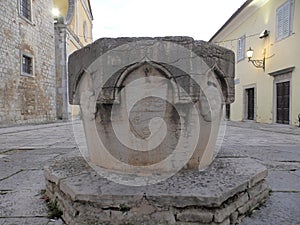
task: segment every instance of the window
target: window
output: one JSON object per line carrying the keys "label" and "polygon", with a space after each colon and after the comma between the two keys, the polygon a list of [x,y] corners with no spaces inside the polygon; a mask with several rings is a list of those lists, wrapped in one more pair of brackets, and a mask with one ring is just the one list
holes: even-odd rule
{"label": "window", "polygon": [[88,42],[88,30],[87,23],[85,20],[83,23],[83,34],[85,42]]}
{"label": "window", "polygon": [[22,75],[33,76],[33,58],[31,56],[24,54],[22,54],[21,60],[22,58],[21,67],[21,73]]}
{"label": "window", "polygon": [[237,51],[237,61],[240,61],[244,59],[245,57],[245,35],[243,36],[242,37],[238,39],[237,48],[238,46]]}
{"label": "window", "polygon": [[28,20],[32,21],[31,20],[31,0],[19,0],[20,2],[20,15]]}
{"label": "window", "polygon": [[280,40],[285,38],[289,36],[291,34],[292,30],[292,16],[294,4],[294,0],[288,0],[276,10],[276,40]]}

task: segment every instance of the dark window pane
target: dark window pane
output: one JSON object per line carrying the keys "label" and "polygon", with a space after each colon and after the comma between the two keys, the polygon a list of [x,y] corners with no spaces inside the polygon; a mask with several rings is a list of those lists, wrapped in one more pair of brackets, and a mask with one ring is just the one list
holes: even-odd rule
{"label": "dark window pane", "polygon": [[27,56],[23,55],[22,60],[22,71],[23,73],[32,74],[32,58]]}
{"label": "dark window pane", "polygon": [[31,18],[31,1],[29,0],[20,0],[20,9],[21,15],[30,20]]}

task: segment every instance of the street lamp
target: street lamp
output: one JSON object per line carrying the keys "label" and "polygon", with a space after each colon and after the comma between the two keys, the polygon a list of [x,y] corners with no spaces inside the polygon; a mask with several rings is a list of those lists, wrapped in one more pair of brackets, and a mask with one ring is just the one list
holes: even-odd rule
{"label": "street lamp", "polygon": [[254,60],[252,59],[254,50],[249,47],[249,49],[247,51],[248,62],[252,62],[253,65],[257,68],[262,68],[265,72],[265,53],[264,51],[264,56],[262,60]]}

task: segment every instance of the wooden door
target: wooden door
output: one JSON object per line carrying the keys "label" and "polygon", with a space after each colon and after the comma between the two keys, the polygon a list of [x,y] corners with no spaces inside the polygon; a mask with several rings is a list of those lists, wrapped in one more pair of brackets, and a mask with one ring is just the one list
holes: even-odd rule
{"label": "wooden door", "polygon": [[254,88],[248,88],[250,89],[246,89],[247,105],[247,119],[250,120],[254,120]]}
{"label": "wooden door", "polygon": [[283,82],[279,83],[276,84],[276,92],[277,94],[276,99],[277,97],[276,106],[276,122],[279,123],[285,124],[289,124],[289,117],[290,111],[289,107],[290,103],[290,83],[288,80],[287,82]]}

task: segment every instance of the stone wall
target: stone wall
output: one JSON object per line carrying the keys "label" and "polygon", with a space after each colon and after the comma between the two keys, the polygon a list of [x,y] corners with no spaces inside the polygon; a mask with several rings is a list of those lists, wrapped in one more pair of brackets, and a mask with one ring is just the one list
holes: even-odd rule
{"label": "stone wall", "polygon": [[[19,15],[19,1],[14,0],[12,1],[0,1],[0,49],[0,111],[0,125],[31,123],[54,120],[56,118],[55,69],[54,34],[53,18],[51,13],[52,5],[52,1],[42,0],[38,0],[32,1],[32,19],[30,22]],[[22,53],[28,54],[33,57],[33,76],[27,76],[21,75],[21,57]]]}

